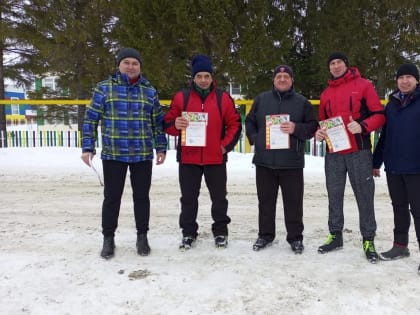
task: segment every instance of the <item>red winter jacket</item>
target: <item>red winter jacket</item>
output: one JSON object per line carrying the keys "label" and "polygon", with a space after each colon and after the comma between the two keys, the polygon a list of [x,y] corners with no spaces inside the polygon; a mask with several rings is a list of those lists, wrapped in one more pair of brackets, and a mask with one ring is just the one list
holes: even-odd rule
{"label": "red winter jacket", "polygon": [[337,116],[341,116],[345,125],[349,124],[350,116],[355,120],[359,122],[362,128],[362,134],[352,134],[347,130],[351,145],[350,149],[338,152],[340,154],[345,154],[364,149],[371,149],[370,133],[379,128],[385,123],[384,109],[376,92],[371,82],[366,79],[362,78],[358,69],[354,67],[350,67],[346,73],[342,77],[328,80],[328,86],[322,93],[320,97],[319,120]]}
{"label": "red winter jacket", "polygon": [[182,163],[187,164],[209,165],[210,164],[221,164],[227,161],[227,154],[222,154],[221,144],[225,148],[227,152],[231,151],[238,141],[242,130],[241,118],[235,107],[233,100],[227,93],[223,92],[221,102],[221,113],[217,103],[217,99],[215,83],[213,81],[213,86],[210,93],[202,103],[200,95],[191,87],[187,106],[184,110],[184,96],[182,91],[177,92],[173,98],[169,110],[165,116],[164,121],[164,126],[166,133],[175,136],[180,136],[180,130],[175,129],[175,119],[182,115],[182,111],[199,112],[208,112],[208,120],[206,134],[206,147],[181,146],[178,141],[177,152],[177,160]]}

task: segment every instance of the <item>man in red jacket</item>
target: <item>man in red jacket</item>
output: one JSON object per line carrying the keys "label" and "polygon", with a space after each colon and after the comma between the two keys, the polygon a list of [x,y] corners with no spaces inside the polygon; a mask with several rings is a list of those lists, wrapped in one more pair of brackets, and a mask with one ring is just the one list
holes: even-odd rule
{"label": "man in red jacket", "polygon": [[213,219],[212,230],[216,247],[227,247],[228,230],[227,225],[231,222],[227,213],[228,205],[226,184],[227,180],[226,165],[228,152],[232,150],[238,141],[242,130],[241,119],[229,94],[217,89],[213,76],[213,66],[209,57],[202,55],[195,55],[192,61],[192,81],[189,89],[177,92],[172,100],[170,108],[165,117],[165,130],[168,134],[179,137],[177,149],[177,160],[179,164],[179,181],[181,192],[181,211],[179,223],[182,230],[183,238],[179,249],[183,250],[191,248],[198,235],[197,215],[198,211],[198,200],[203,175],[212,200],[211,213]]}
{"label": "man in red jacket", "polygon": [[[373,263],[377,261],[378,255],[374,246],[374,239],[376,231],[376,223],[374,209],[374,182],[372,174],[372,158],[370,133],[379,128],[385,123],[385,118],[380,100],[371,82],[361,77],[359,70],[355,67],[350,67],[346,55],[340,52],[334,52],[329,56],[327,63],[331,76],[327,87],[320,96],[319,120],[336,117],[341,117],[345,127],[345,131],[348,138],[349,148],[338,152],[328,152],[325,157],[325,171],[329,205],[329,214],[328,223],[330,232],[326,242],[318,248],[318,253],[325,253],[343,247],[343,238],[342,233],[344,225],[343,205],[344,193],[347,174],[349,178],[358,206],[360,230],[363,238],[363,249],[368,260]],[[316,133],[316,140],[321,141],[327,138],[326,128],[320,128]]]}

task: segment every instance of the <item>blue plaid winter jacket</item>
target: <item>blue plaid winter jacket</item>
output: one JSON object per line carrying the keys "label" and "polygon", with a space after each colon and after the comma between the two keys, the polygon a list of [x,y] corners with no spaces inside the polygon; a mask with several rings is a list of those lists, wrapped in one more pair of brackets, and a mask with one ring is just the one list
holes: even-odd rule
{"label": "blue plaid winter jacket", "polygon": [[96,87],[90,104],[87,108],[84,119],[82,135],[82,152],[95,152],[95,143],[97,136],[97,128],[100,120],[101,122],[102,144],[101,159],[106,160],[113,160],[131,163],[139,162],[153,159],[153,148],[158,152],[166,152],[167,142],[163,127],[163,114],[156,89],[142,75],[137,82],[130,84],[128,76],[118,72],[107,80],[100,82]]}

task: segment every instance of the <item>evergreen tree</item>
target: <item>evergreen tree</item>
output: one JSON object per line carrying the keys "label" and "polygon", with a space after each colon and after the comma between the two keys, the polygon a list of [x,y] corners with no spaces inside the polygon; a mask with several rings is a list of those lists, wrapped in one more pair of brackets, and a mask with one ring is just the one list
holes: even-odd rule
{"label": "evergreen tree", "polygon": [[234,81],[241,84],[244,87],[243,92],[248,98],[252,98],[262,91],[270,88],[273,70],[276,65],[287,62],[285,58],[291,48],[291,42],[289,37],[288,37],[291,19],[287,14],[284,5],[279,1],[245,1],[242,3],[238,2],[235,14],[231,18],[235,27],[235,31],[232,38],[232,50],[230,56],[230,73]]}
{"label": "evergreen tree", "polygon": [[372,0],[360,0],[347,2],[319,0],[319,9],[311,20],[312,22],[315,18],[319,21],[319,27],[314,27],[317,33],[314,43],[318,60],[326,60],[328,55],[333,51],[340,50],[347,54],[351,65],[357,66],[364,77],[372,80],[375,84],[379,95],[383,98],[389,89],[395,88],[394,74],[400,63],[405,60],[415,62],[418,57],[418,47],[420,47],[420,26],[418,22],[420,18],[420,7],[413,5],[413,1],[405,0],[388,0],[379,2]]}
{"label": "evergreen tree", "polygon": [[[26,77],[26,81],[21,65],[25,63],[25,58],[30,52],[24,40],[20,40],[22,34],[18,31],[18,24],[23,18],[22,1],[14,0],[4,0],[0,2],[0,61],[0,99],[5,99],[5,86],[4,82],[6,78],[8,78],[22,84],[28,83],[27,76]],[[5,105],[0,105],[0,130],[5,136],[6,132],[6,128]],[[0,137],[0,147],[7,147],[7,140]],[[13,62],[5,63],[6,55],[13,57]]]}
{"label": "evergreen tree", "polygon": [[[91,96],[91,92],[96,83],[106,78],[115,66],[115,62],[110,51],[112,50],[113,44],[108,35],[113,26],[114,17],[112,12],[111,1],[107,0],[89,1],[42,0],[26,1],[25,12],[27,19],[19,26],[32,36],[32,44],[36,51],[30,58],[32,64],[37,66],[35,74],[39,76],[58,75],[60,90],[65,93],[56,96],[74,99],[87,99]],[[83,119],[84,106],[78,106],[78,121],[80,130]]]}
{"label": "evergreen tree", "polygon": [[[293,67],[295,74],[295,89],[309,98],[317,99],[329,77],[326,59],[332,51],[340,50],[347,54],[351,64],[357,66],[365,77],[373,80],[381,97],[395,87],[395,71],[402,62],[410,61],[418,63],[420,42],[420,7],[409,0],[358,0],[347,2],[328,0],[309,1],[305,0],[227,0],[223,1],[205,0],[154,0],[122,0],[117,2],[109,0],[30,0],[26,1],[4,0],[0,3],[0,58],[5,51],[16,53],[18,57],[12,65],[0,65],[0,97],[4,98],[3,78],[6,76],[25,84],[37,77],[51,74],[60,76],[59,85],[65,93],[51,96],[81,99],[88,99],[95,84],[116,70],[115,55],[119,47],[130,46],[139,50],[143,60],[142,72],[159,91],[161,98],[170,99],[177,90],[187,85],[191,79],[190,61],[195,53],[208,54],[213,60],[217,85],[223,88],[231,81],[241,85],[247,98],[251,98],[272,86],[272,70],[276,65],[286,63]],[[0,106],[0,129],[6,129],[4,106]],[[83,107],[78,107],[79,123],[82,123]],[[38,98],[45,95],[33,94]]]}
{"label": "evergreen tree", "polygon": [[160,98],[171,98],[176,90],[186,86],[191,79],[190,61],[195,53],[208,54],[213,60],[217,82],[221,87],[227,82],[224,69],[231,43],[232,23],[226,17],[226,9],[232,1],[219,2],[210,0],[196,1],[183,0],[175,1],[158,0],[153,2],[144,0],[124,0],[119,7],[119,18],[114,34],[114,39],[122,46],[130,46],[139,50],[143,59],[143,73],[159,91]]}

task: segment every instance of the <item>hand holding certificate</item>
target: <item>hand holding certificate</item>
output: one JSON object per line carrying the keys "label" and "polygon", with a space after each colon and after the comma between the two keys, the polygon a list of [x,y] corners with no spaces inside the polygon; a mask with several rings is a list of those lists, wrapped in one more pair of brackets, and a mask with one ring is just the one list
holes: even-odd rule
{"label": "hand holding certificate", "polygon": [[336,116],[338,117],[333,117],[319,122],[321,128],[325,129],[327,136],[325,139],[328,147],[331,153],[346,150],[351,148],[351,146],[348,135],[347,136],[346,128],[343,121],[341,116]]}
{"label": "hand holding certificate", "polygon": [[266,115],[266,149],[288,149],[290,146],[290,138],[288,133],[283,132],[280,128],[280,126],[282,123],[290,120],[290,116],[287,114],[281,114],[277,115]]}
{"label": "hand holding certificate", "polygon": [[181,146],[195,146],[202,147],[206,146],[206,130],[208,119],[208,113],[204,112],[182,112],[182,116],[189,121],[187,128],[181,131]]}

